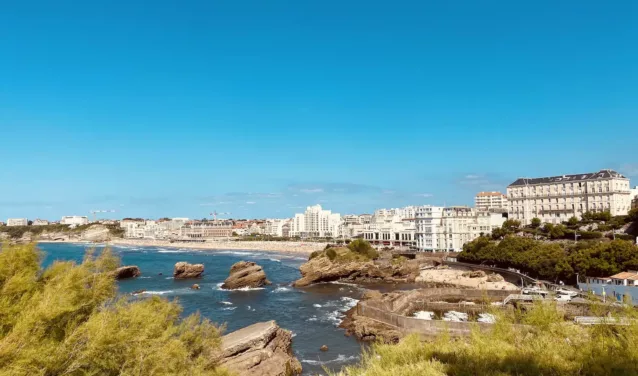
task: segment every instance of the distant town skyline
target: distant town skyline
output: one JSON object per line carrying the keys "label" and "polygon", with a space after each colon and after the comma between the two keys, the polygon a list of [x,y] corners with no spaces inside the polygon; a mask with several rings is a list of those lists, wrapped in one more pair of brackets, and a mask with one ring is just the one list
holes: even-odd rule
{"label": "distant town skyline", "polygon": [[99,3],[33,1],[6,3],[0,13],[0,48],[6,58],[0,59],[0,121],[1,139],[0,218],[58,219],[67,215],[91,216],[91,210],[116,210],[106,217],[203,217],[216,210],[234,218],[287,218],[317,202],[336,213],[349,214],[410,205],[472,205],[477,191],[501,191],[517,178],[585,173],[610,168],[638,182],[638,107],[637,4],[632,1],[538,1],[531,4],[507,1],[446,3],[407,1],[390,4],[358,1],[221,3],[204,1],[147,3],[138,1]]}

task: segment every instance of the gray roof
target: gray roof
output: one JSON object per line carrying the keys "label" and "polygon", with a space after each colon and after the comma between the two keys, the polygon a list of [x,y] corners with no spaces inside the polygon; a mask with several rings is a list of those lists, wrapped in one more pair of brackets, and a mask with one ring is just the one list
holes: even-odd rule
{"label": "gray roof", "polygon": [[627,178],[614,170],[601,170],[597,172],[571,175],[566,175],[550,177],[534,178],[519,178],[507,187],[552,183],[581,181],[615,178]]}

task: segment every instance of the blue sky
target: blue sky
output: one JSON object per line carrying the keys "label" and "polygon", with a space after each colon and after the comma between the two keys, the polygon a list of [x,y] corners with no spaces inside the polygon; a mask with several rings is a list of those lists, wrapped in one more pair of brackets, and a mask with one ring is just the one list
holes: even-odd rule
{"label": "blue sky", "polygon": [[502,190],[519,176],[546,176],[613,168],[638,180],[638,2],[632,1],[319,1],[24,1],[0,2],[0,160],[3,166],[0,188],[0,218],[22,216],[55,219],[63,215],[87,215],[91,209],[117,209],[116,217],[205,216],[211,211],[231,212],[231,217],[286,217],[315,202],[341,213],[371,212],[374,208],[429,204],[471,204],[477,190]]}

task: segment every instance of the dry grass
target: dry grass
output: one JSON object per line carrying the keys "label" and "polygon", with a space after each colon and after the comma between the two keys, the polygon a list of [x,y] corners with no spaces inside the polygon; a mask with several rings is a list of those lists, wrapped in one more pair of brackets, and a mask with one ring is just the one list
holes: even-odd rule
{"label": "dry grass", "polygon": [[[453,339],[444,334],[432,342],[422,342],[414,335],[406,338],[396,345],[377,344],[365,354],[360,364],[344,368],[342,375],[390,376],[405,375],[492,375],[496,376],[513,375],[525,376],[548,375],[638,375],[638,324],[623,326],[602,325],[585,327],[562,321],[562,317],[553,304],[539,304],[527,314],[518,312],[507,316],[502,316],[491,332],[474,331],[469,338]],[[635,318],[636,314],[631,310],[622,314]],[[526,323],[527,327],[512,325],[516,321]]]}

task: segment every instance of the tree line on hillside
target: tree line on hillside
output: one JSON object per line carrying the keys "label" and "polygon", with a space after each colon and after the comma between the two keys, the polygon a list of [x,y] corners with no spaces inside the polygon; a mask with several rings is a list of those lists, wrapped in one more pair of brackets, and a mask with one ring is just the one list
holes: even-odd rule
{"label": "tree line on hillside", "polygon": [[[638,210],[633,209],[628,216],[612,217],[605,213],[586,214],[582,221],[572,220],[562,224],[546,224],[542,227],[537,219],[533,220],[531,226],[522,229],[519,221],[508,220],[499,228],[494,230],[491,236],[482,236],[464,245],[463,251],[457,256],[459,261],[474,263],[482,263],[506,268],[513,267],[529,274],[546,280],[575,282],[577,274],[581,276],[603,277],[612,275],[622,271],[638,269],[638,248],[631,240],[626,240],[620,235],[616,235],[614,240],[602,241],[603,235],[601,231],[582,231],[577,229],[583,226],[595,223],[598,228],[608,226],[615,230],[630,222],[638,221]],[[536,239],[575,239],[575,234],[580,241],[568,242],[549,242]],[[522,232],[528,236],[515,236]]]}

